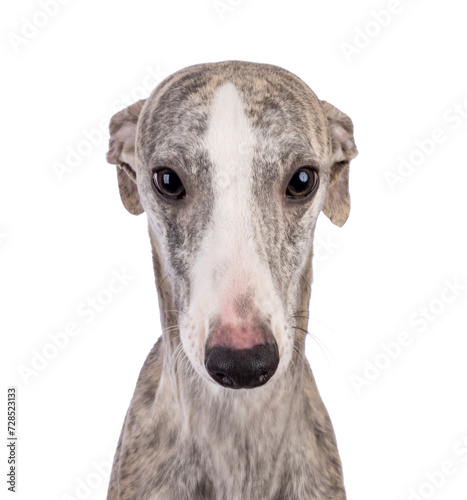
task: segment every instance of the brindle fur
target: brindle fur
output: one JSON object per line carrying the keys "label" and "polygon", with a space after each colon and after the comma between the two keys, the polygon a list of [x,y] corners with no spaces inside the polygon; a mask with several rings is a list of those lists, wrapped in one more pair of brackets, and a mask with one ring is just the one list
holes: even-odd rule
{"label": "brindle fur", "polygon": [[[133,215],[147,211],[163,333],[144,362],[123,427],[115,457],[107,500],[345,500],[341,465],[332,425],[304,353],[312,275],[312,240],[316,218],[310,212],[323,210],[337,226],[344,224],[349,212],[348,178],[349,161],[357,155],[351,120],[330,104],[319,100],[298,77],[276,66],[233,61],[188,67],[169,77],[157,87],[146,101],[141,101],[116,114],[111,120],[108,162],[117,165],[120,193],[124,205]],[[289,313],[284,329],[293,333],[293,356],[286,371],[259,388],[234,390],[217,387],[198,376],[187,358],[180,341],[181,316],[187,309],[193,290],[190,271],[213,211],[210,158],[200,139],[206,132],[212,98],[217,88],[227,82],[232,82],[241,93],[249,121],[261,140],[255,145],[254,162],[258,188],[251,194],[257,233],[264,245],[277,294]],[[311,202],[289,207],[287,214],[271,200],[270,191],[281,186],[292,162],[298,167],[309,160],[320,168],[320,194]],[[163,203],[155,196],[149,175],[154,164],[175,164],[183,174],[187,189],[197,194],[196,210],[183,211],[174,203]],[[248,289],[235,305],[239,315],[251,313],[253,297]]]}

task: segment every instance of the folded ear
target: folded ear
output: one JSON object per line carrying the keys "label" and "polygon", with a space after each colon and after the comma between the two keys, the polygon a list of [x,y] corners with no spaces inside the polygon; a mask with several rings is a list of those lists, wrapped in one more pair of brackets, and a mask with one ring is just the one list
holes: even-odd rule
{"label": "folded ear", "polygon": [[110,132],[109,149],[107,153],[107,162],[111,164],[117,165],[117,175],[120,194],[123,203],[126,209],[134,215],[138,215],[144,212],[139,196],[136,183],[135,158],[135,147],[136,129],[139,116],[145,100],[141,100],[115,114],[111,119],[109,127]]}
{"label": "folded ear", "polygon": [[350,211],[349,178],[349,165],[351,160],[357,156],[358,152],[354,141],[353,132],[353,125],[351,119],[345,114],[332,105],[325,101],[320,101],[323,109],[327,118],[329,130],[332,142],[332,146],[333,162],[331,167],[330,180],[328,190],[323,208],[324,212],[333,223],[341,227],[347,219]]}

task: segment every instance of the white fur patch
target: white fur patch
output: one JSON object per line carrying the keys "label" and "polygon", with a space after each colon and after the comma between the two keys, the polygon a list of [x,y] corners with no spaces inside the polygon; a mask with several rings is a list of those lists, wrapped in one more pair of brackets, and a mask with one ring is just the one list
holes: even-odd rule
{"label": "white fur patch", "polygon": [[291,342],[283,338],[283,307],[275,292],[270,271],[257,252],[258,244],[252,222],[252,207],[256,201],[252,197],[253,147],[257,139],[245,113],[245,105],[237,88],[231,83],[226,83],[218,88],[212,102],[208,129],[204,139],[206,149],[213,165],[212,182],[214,193],[212,219],[200,248],[197,260],[192,271],[193,288],[189,313],[181,325],[181,336],[185,351],[198,372],[211,381],[204,368],[204,348],[209,328],[209,321],[216,317],[223,323],[239,329],[249,321],[237,315],[234,305],[237,298],[246,294],[250,295],[254,314],[271,318],[271,328],[278,344],[280,356],[287,350],[286,365],[292,350]]}
{"label": "white fur patch", "polygon": [[213,212],[214,224],[211,242],[213,246],[211,255],[215,255],[222,275],[222,266],[227,266],[225,279],[230,281],[229,292],[233,294],[245,292],[250,272],[249,268],[255,258],[253,240],[254,236],[251,221],[251,194],[253,146],[255,142],[255,136],[249,124],[245,113],[243,101],[234,84],[228,83],[218,88],[212,104],[212,112],[205,140],[206,148],[213,164],[213,184],[215,195],[215,204]]}

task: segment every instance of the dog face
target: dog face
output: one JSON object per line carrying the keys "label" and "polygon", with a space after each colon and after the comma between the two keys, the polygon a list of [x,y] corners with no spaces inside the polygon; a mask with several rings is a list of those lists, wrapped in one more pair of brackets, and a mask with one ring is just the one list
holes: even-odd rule
{"label": "dog face", "polygon": [[310,262],[315,224],[321,209],[339,226],[347,219],[350,206],[348,187],[349,161],[357,155],[351,119],[329,104],[321,100],[296,76],[278,67],[235,61],[194,66],[176,73],[160,84],[146,101],[140,101],[112,117],[108,162],[117,165],[120,192],[124,205],[132,214],[147,213],[151,237],[157,243],[165,287],[171,287],[172,306],[176,308],[181,342],[191,364],[202,378],[228,388],[250,388],[264,385],[274,374],[277,378],[287,369],[292,356],[296,331],[294,318],[300,299],[300,282]]}

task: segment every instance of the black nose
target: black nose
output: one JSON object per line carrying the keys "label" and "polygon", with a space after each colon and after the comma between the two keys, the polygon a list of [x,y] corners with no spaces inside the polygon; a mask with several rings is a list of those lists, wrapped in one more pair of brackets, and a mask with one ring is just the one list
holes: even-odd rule
{"label": "black nose", "polygon": [[222,386],[234,389],[245,388],[253,388],[263,385],[272,377],[276,370],[279,362],[279,356],[277,343],[269,343],[259,344],[247,349],[238,349],[222,346],[215,346],[206,350],[205,357],[205,365],[206,369],[212,378]]}

